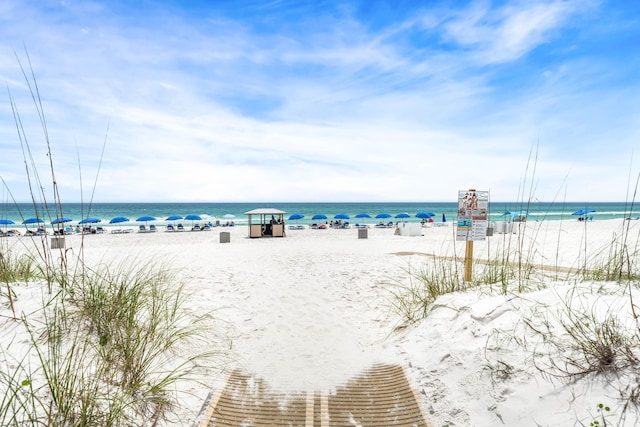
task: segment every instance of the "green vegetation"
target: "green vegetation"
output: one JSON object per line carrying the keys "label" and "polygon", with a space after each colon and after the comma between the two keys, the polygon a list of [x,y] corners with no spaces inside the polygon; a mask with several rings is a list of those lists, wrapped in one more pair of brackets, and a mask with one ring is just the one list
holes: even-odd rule
{"label": "green vegetation", "polygon": [[27,357],[3,367],[0,377],[0,389],[4,391],[4,397],[0,404],[0,425],[36,425],[103,426],[134,425],[142,419],[157,421],[162,420],[175,403],[174,384],[183,379],[196,380],[196,366],[212,361],[216,353],[211,351],[185,352],[186,348],[198,348],[197,343],[204,338],[207,328],[201,318],[186,317],[184,309],[185,296],[182,288],[167,270],[160,268],[138,270],[123,266],[113,272],[106,268],[69,278],[68,287],[59,289],[42,307],[43,321],[34,322],[26,316],[20,319],[31,335],[31,352],[37,356],[37,363]]}

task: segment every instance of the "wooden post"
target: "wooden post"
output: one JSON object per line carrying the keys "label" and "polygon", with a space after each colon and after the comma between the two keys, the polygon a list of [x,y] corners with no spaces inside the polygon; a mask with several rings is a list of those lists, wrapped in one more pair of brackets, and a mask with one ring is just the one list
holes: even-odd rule
{"label": "wooden post", "polygon": [[465,262],[464,281],[466,282],[470,282],[472,278],[472,273],[473,251],[473,240],[466,240]]}

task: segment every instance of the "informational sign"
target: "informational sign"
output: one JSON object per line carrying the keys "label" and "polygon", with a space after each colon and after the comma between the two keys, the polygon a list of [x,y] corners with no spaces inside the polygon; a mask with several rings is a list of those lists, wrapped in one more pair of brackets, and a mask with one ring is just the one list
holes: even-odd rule
{"label": "informational sign", "polygon": [[458,213],[457,232],[456,239],[459,241],[481,241],[486,240],[486,232],[488,224],[487,216],[489,197],[489,191],[464,190],[460,190],[458,197]]}

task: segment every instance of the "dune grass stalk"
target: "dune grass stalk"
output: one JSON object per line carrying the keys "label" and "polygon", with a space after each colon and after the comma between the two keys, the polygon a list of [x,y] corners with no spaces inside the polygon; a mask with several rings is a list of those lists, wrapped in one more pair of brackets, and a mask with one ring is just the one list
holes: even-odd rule
{"label": "dune grass stalk", "polygon": [[[202,317],[188,314],[185,305],[188,297],[173,273],[162,265],[130,264],[94,266],[86,264],[82,248],[73,258],[65,247],[49,248],[47,236],[41,236],[40,241],[34,239],[27,256],[18,258],[0,251],[0,280],[7,285],[7,295],[13,308],[13,293],[11,287],[16,281],[40,278],[47,287],[40,311],[14,318],[19,327],[25,327],[31,338],[27,354],[18,360],[0,359],[0,426],[94,426],[155,425],[162,421],[175,406],[178,392],[177,381],[197,381],[199,370],[210,367],[219,353],[211,342],[209,326]],[[10,101],[23,154],[29,188],[36,216],[42,218],[63,217],[62,202],[59,195],[50,141],[43,108],[34,73],[27,55],[30,76],[18,60],[39,117],[45,141],[53,193],[51,197],[46,193],[17,107],[10,93]]]}
{"label": "dune grass stalk", "polygon": [[123,266],[113,269],[106,266],[101,269],[88,271],[77,277],[69,288],[71,299],[87,320],[91,330],[98,340],[100,357],[119,370],[118,385],[137,397],[139,403],[157,408],[151,412],[158,413],[171,408],[172,400],[167,391],[170,386],[187,375],[196,360],[213,356],[216,352],[204,352],[196,355],[180,357],[181,348],[205,339],[203,318],[187,317],[183,308],[187,297],[181,284],[177,283],[173,273],[168,269],[160,267],[150,270],[146,268],[135,269]]}

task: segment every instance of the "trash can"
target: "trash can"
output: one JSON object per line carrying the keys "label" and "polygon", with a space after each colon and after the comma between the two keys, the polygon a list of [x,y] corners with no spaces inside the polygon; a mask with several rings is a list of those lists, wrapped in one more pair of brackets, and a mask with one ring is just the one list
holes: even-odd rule
{"label": "trash can", "polygon": [[368,237],[368,229],[366,228],[358,228],[358,239],[367,239]]}
{"label": "trash can", "polygon": [[63,236],[55,236],[51,238],[51,249],[64,249],[65,247],[65,237]]}
{"label": "trash can", "polygon": [[230,241],[230,232],[220,232],[220,243],[229,243]]}

